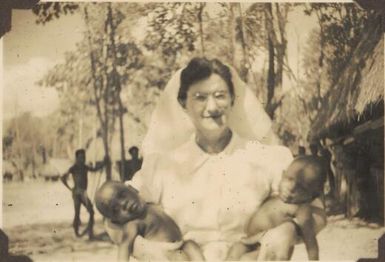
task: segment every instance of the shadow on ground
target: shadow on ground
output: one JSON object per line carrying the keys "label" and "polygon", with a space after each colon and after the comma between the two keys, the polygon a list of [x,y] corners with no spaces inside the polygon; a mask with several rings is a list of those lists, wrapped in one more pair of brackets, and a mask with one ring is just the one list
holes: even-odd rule
{"label": "shadow on ground", "polygon": [[347,219],[344,215],[336,215],[334,216],[329,216],[328,219],[328,223],[332,223],[335,227],[346,228],[352,228],[350,229],[359,228],[378,229],[384,226],[381,225],[377,223],[365,221],[364,219],[358,218]]}
{"label": "shadow on ground", "polygon": [[30,256],[48,254],[57,253],[61,254],[79,252],[101,252],[113,249],[113,245],[104,231],[101,220],[95,223],[95,239],[90,241],[87,237],[78,238],[76,237],[72,228],[71,223],[65,222],[58,223],[38,224],[14,227],[5,231],[9,238],[9,253],[15,256]]}

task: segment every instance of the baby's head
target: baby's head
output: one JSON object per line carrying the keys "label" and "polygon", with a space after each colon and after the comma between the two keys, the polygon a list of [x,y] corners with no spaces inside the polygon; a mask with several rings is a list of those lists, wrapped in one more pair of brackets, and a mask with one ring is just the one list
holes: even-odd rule
{"label": "baby's head", "polygon": [[280,197],[283,201],[287,203],[298,204],[303,203],[310,202],[321,194],[323,190],[323,186],[325,179],[325,171],[322,163],[319,158],[312,156],[302,156],[294,159],[282,176],[279,187],[279,193]]}
{"label": "baby's head", "polygon": [[135,219],[139,218],[145,213],[147,206],[145,202],[139,197],[137,189],[136,191],[132,186],[127,186],[120,182],[114,181],[106,181],[100,188],[96,193],[95,198],[95,202],[96,206],[99,211],[104,217],[109,218],[113,222],[119,224],[123,224]]}

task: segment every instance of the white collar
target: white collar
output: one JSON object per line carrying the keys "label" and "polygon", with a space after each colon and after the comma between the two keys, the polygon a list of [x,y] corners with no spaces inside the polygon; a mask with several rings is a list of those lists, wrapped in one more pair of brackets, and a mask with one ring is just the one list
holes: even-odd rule
{"label": "white collar", "polygon": [[221,152],[217,153],[210,154],[204,151],[196,142],[196,134],[194,133],[190,138],[188,142],[190,148],[191,148],[199,155],[203,155],[209,158],[212,157],[219,157],[223,155],[227,155],[232,153],[233,152],[235,147],[238,143],[238,142],[241,138],[239,136],[236,132],[232,131],[232,134],[230,140],[223,150]]}

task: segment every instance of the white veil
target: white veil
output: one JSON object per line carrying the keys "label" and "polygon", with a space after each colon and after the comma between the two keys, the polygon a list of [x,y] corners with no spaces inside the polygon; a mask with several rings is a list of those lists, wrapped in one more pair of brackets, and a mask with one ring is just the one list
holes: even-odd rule
{"label": "white veil", "polygon": [[[188,116],[184,111],[177,99],[178,92],[180,84],[180,76],[182,69],[179,69],[173,76],[162,93],[152,115],[148,130],[142,145],[142,152],[144,156],[155,153],[163,153],[174,149],[186,142],[194,132],[194,127]],[[234,87],[235,97],[234,103],[229,118],[229,127],[235,132],[242,137],[251,140],[257,140],[263,143],[270,144],[278,144],[279,140],[273,132],[271,128],[271,121],[260,102],[248,87],[240,78],[236,70],[230,67]]]}

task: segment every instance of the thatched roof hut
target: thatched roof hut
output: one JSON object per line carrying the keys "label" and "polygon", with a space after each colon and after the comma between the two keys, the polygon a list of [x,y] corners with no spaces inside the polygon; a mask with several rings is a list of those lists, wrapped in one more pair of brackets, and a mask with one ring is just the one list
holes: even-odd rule
{"label": "thatched roof hut", "polygon": [[323,107],[312,127],[309,136],[309,140],[315,140],[326,137],[337,137],[356,126],[361,124],[369,119],[376,119],[383,116],[384,86],[384,40],[383,31],[380,14],[372,18],[363,34],[359,43],[352,54],[351,59],[342,73],[340,78],[332,88],[329,100]]}
{"label": "thatched roof hut", "polygon": [[322,146],[331,152],[334,173],[328,176],[329,185],[333,184],[331,196],[344,206],[343,210],[348,217],[356,216],[382,223],[384,222],[384,121],[384,36],[383,31],[384,27],[381,13],[375,10],[369,10],[369,19],[361,36],[358,44],[352,52],[351,57],[339,78],[331,87],[327,102],[323,106],[312,126],[308,139],[312,142],[323,141]]}

